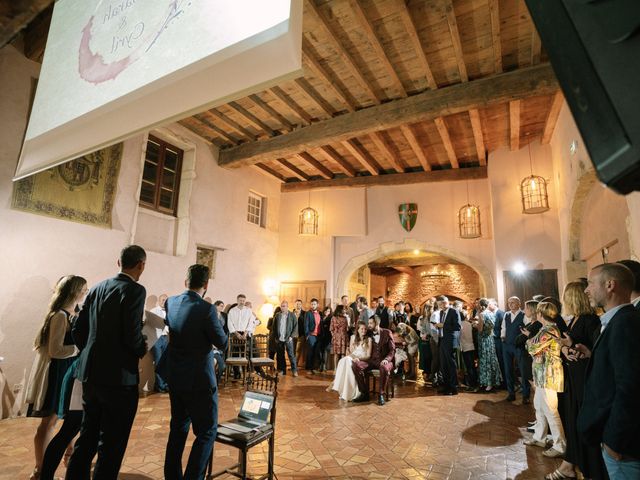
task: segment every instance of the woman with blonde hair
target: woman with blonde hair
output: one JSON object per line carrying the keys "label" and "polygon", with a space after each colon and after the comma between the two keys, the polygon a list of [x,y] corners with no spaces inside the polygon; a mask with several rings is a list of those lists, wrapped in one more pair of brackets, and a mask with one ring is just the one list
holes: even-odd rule
{"label": "woman with blonde hair", "polygon": [[527,350],[533,358],[533,379],[535,387],[534,405],[536,413],[536,421],[534,435],[530,440],[526,440],[523,444],[542,447],[546,447],[547,428],[551,431],[553,446],[542,453],[548,457],[558,457],[564,454],[566,441],[563,428],[558,410],[558,393],[564,392],[564,376],[561,356],[561,334],[556,324],[556,317],[558,317],[558,308],[550,302],[540,302],[537,307],[537,318],[543,325],[539,332],[532,338],[527,341]]}
{"label": "woman with blonde hair", "polygon": [[51,438],[57,418],[56,413],[59,409],[60,403],[66,401],[61,395],[63,379],[78,352],[71,338],[71,319],[78,304],[87,291],[87,281],[83,278],[72,274],[59,279],[50,301],[47,314],[34,342],[36,353],[27,388],[26,400],[29,405],[27,416],[42,418],[34,437],[34,450],[36,466],[30,478],[39,479],[45,449]]}
{"label": "woman with blonde hair", "polygon": [[563,303],[564,311],[567,321],[567,331],[563,336],[561,349],[565,375],[564,393],[559,396],[559,410],[566,436],[566,450],[563,462],[556,470],[545,477],[549,480],[559,480],[567,478],[576,478],[575,465],[579,467],[585,478],[598,479],[606,478],[605,469],[601,453],[599,449],[588,448],[580,439],[577,428],[577,418],[582,403],[588,359],[579,357],[573,348],[574,344],[581,344],[592,350],[600,331],[600,321],[589,301],[588,297],[584,291],[585,287],[582,282],[576,281],[566,284],[563,296]]}

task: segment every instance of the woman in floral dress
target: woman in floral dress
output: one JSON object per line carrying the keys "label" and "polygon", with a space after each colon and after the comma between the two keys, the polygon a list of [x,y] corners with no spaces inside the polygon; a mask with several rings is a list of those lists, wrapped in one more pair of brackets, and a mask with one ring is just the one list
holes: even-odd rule
{"label": "woman in floral dress", "polygon": [[479,309],[474,324],[479,333],[478,337],[479,359],[479,385],[484,386],[487,393],[495,387],[503,383],[498,360],[496,353],[493,332],[495,321],[495,314],[487,309],[488,303],[487,299],[482,298],[479,302]]}
{"label": "woman in floral dress", "polygon": [[347,310],[337,308],[335,314],[331,320],[330,329],[332,337],[332,349],[334,357],[334,365],[337,366],[339,361],[346,353],[349,341],[347,332],[348,330]]}

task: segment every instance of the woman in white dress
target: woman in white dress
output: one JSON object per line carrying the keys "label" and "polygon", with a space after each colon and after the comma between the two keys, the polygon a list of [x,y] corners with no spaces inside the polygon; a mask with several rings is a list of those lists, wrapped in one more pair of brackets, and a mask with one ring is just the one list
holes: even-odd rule
{"label": "woman in white dress", "polygon": [[326,391],[336,390],[339,394],[339,398],[350,402],[360,394],[352,367],[353,362],[359,360],[365,361],[370,357],[372,347],[371,338],[367,336],[367,324],[364,322],[358,322],[355,334],[351,336],[348,354],[339,361],[335,371],[335,377],[332,384]]}

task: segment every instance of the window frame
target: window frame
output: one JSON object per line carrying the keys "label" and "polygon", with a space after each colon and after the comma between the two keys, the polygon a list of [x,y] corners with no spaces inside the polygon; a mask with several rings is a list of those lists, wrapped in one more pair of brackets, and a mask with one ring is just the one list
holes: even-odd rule
{"label": "window frame", "polygon": [[[267,197],[256,192],[250,190],[248,194],[247,201],[246,221],[250,224],[261,228],[265,228],[266,206]],[[258,223],[252,221],[249,217],[252,216],[257,216],[249,211],[252,206],[250,202],[252,198],[259,199],[260,203],[258,219]]]}
{"label": "window frame", "polygon": [[[176,146],[153,135],[149,134],[147,140],[141,182],[141,188],[139,200],[139,205],[151,210],[177,217],[178,206],[183,159],[184,151]],[[160,205],[161,193],[164,187],[162,185],[165,161],[165,156],[168,149],[177,152],[174,187],[173,191],[173,208],[168,208]],[[144,169],[147,162],[147,155],[150,141],[159,146],[159,150],[154,192],[154,202],[150,203],[142,200],[142,183],[152,184],[144,178]]]}

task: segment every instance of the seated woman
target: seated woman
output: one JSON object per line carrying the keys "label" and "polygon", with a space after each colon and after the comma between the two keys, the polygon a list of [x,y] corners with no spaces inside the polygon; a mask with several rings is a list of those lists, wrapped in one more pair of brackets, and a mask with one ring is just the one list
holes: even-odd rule
{"label": "seated woman", "polygon": [[351,401],[360,395],[356,379],[352,367],[352,362],[358,360],[367,360],[371,354],[372,344],[371,339],[367,334],[367,324],[364,322],[358,322],[355,334],[351,337],[348,354],[341,359],[336,367],[334,380],[327,390],[328,391],[336,390],[339,394],[339,398],[347,401]]}
{"label": "seated woman", "polygon": [[[418,351],[418,343],[419,339],[418,335],[412,327],[405,323],[401,322],[397,327],[396,332],[402,340],[401,346],[397,346],[396,351],[396,365],[400,370],[400,362],[406,360],[408,361],[409,367],[407,378],[412,379],[416,379],[416,364],[415,357]],[[404,352],[404,356],[403,354],[398,352]],[[399,358],[399,354],[403,358]]]}

